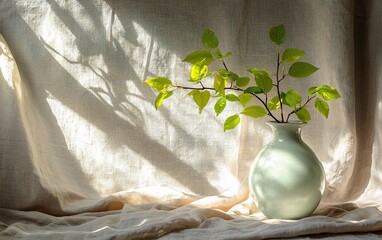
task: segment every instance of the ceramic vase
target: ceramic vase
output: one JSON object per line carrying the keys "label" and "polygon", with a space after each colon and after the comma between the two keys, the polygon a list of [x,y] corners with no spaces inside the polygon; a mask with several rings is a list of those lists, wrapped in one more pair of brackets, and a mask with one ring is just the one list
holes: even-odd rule
{"label": "ceramic vase", "polygon": [[284,123],[268,122],[273,131],[273,140],[261,150],[255,159],[251,167],[249,175],[249,184],[251,193],[258,207],[268,218],[281,219],[299,219],[305,217],[310,216],[317,207],[321,200],[325,186],[325,176],[323,167],[319,160],[309,146],[302,141],[301,136],[301,130],[304,124],[300,122]]}

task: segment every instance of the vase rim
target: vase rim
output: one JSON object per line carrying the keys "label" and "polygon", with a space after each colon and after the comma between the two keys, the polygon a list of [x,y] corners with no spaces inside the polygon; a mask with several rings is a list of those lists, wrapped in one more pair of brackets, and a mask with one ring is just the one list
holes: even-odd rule
{"label": "vase rim", "polygon": [[267,124],[272,125],[305,125],[308,123],[304,122],[303,122],[299,120],[291,120],[287,122],[280,122],[272,121],[268,121]]}
{"label": "vase rim", "polygon": [[267,123],[273,130],[274,131],[278,132],[279,131],[293,131],[291,132],[297,131],[301,131],[301,129],[305,127],[306,123],[305,121],[305,123],[301,121],[295,120],[290,120],[292,121],[282,123],[274,121],[268,121]]}

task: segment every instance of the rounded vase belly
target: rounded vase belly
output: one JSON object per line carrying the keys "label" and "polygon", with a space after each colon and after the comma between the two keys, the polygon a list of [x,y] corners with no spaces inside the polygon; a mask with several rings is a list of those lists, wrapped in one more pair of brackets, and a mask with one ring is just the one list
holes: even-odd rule
{"label": "rounded vase belly", "polygon": [[251,192],[259,209],[269,218],[286,219],[297,219],[310,216],[317,207],[321,200],[325,185],[325,176],[323,168],[320,162],[314,153],[301,139],[301,128],[303,124],[299,123],[270,123],[274,132],[274,138],[265,148],[260,151],[252,165],[249,176],[249,183]]}

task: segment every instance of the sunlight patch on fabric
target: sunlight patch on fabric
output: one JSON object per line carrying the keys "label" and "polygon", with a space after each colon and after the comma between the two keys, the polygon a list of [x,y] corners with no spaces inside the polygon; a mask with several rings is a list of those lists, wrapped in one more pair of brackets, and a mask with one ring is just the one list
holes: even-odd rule
{"label": "sunlight patch on fabric", "polygon": [[2,36],[0,36],[0,71],[2,75],[2,76],[7,84],[11,89],[14,89],[13,82],[13,73],[12,69],[14,68],[14,60]]}

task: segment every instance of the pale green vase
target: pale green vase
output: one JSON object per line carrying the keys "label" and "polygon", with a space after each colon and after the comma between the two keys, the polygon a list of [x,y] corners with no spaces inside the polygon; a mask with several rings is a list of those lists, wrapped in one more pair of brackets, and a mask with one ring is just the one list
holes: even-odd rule
{"label": "pale green vase", "polygon": [[299,219],[305,217],[310,216],[320,203],[325,186],[325,177],[324,170],[321,163],[314,153],[301,139],[301,128],[305,125],[299,122],[285,123],[267,122],[272,127],[274,135],[272,141],[260,151],[251,167],[249,175],[249,184],[251,193],[258,207],[268,218],[285,219]]}

